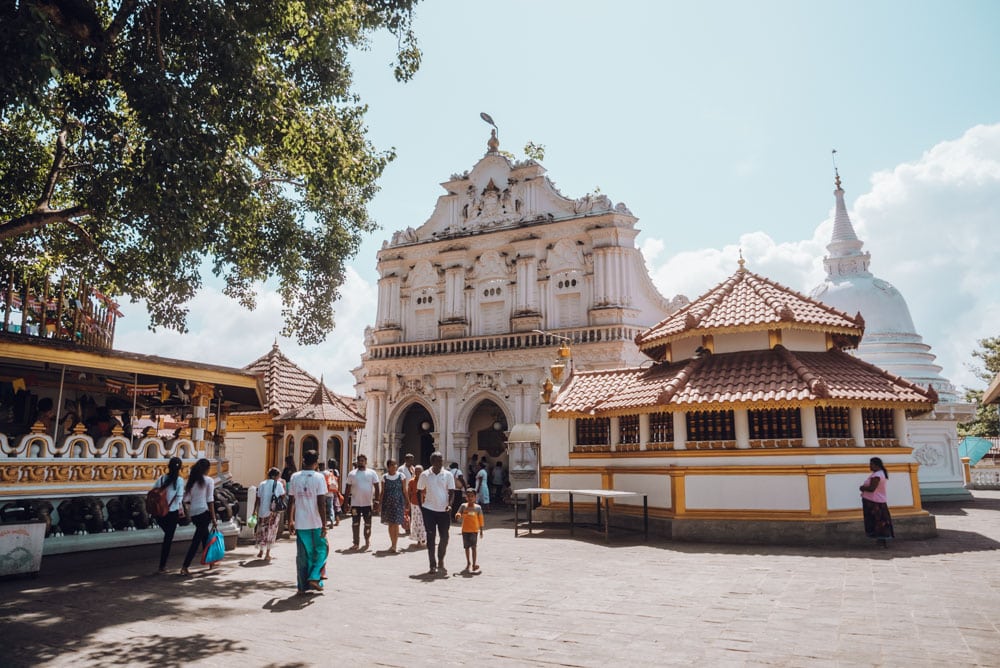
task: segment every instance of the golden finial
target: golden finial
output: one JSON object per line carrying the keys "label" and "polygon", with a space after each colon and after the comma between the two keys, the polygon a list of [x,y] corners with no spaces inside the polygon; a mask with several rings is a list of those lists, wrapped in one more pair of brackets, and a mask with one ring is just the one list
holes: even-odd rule
{"label": "golden finial", "polygon": [[835,183],[837,190],[841,190],[841,180],[839,176],[839,171],[836,164],[836,158],[835,158],[837,151],[836,149],[832,149],[831,153],[833,165],[835,172]]}
{"label": "golden finial", "polygon": [[742,254],[742,250],[740,247],[739,252],[739,258],[738,263],[739,267],[739,271],[745,271],[745,261]]}
{"label": "golden finial", "polygon": [[497,132],[495,127],[491,131],[491,136],[488,142],[488,149],[490,153],[494,153],[498,151],[499,145],[499,141],[497,137]]}

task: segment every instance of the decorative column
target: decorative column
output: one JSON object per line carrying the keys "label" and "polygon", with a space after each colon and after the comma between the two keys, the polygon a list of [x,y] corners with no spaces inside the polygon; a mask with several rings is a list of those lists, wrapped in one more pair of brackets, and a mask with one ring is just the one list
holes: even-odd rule
{"label": "decorative column", "polygon": [[862,413],[862,408],[855,406],[849,407],[849,419],[850,433],[854,440],[857,447],[865,447],[865,440]]}
{"label": "decorative column", "polygon": [[640,450],[647,450],[650,437],[649,422],[649,413],[642,413],[639,417],[639,434]]}
{"label": "decorative column", "polygon": [[617,451],[620,444],[620,428],[619,417],[615,416],[610,418],[609,432],[609,444],[613,451]]}
{"label": "decorative column", "polygon": [[205,430],[207,426],[209,406],[215,390],[212,385],[204,383],[195,383],[191,391],[192,413],[189,423],[191,430],[191,439],[194,444],[196,452],[200,453],[205,452],[203,456],[210,459],[215,457],[214,446],[212,453],[208,451],[205,440]]}
{"label": "decorative column", "polygon": [[465,318],[465,268],[461,265],[449,266],[445,271],[445,291],[442,320],[461,320]]}
{"label": "decorative column", "polygon": [[672,413],[674,440],[674,450],[686,450],[687,437],[686,412],[677,411]]}
{"label": "decorative column", "polygon": [[803,443],[804,447],[819,447],[818,432],[815,410],[814,406],[801,406],[799,409]]}
{"label": "decorative column", "polygon": [[452,432],[451,437],[452,443],[454,448],[455,454],[462,470],[464,474],[467,467],[467,453],[469,441],[469,432]]}
{"label": "decorative column", "polygon": [[734,427],[736,443],[738,449],[750,449],[750,435],[748,415],[748,410],[744,408],[734,409]]}

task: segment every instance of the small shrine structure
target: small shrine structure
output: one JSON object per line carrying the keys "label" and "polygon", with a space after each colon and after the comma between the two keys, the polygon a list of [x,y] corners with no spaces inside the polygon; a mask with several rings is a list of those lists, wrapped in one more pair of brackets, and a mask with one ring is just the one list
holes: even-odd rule
{"label": "small shrine structure", "polygon": [[[541,433],[541,487],[575,489],[621,489],[648,494],[651,516],[664,534],[682,540],[769,542],[841,542],[862,538],[859,486],[867,475],[870,456],[882,457],[890,473],[889,500],[899,535],[922,538],[936,534],[934,519],[922,507],[917,475],[919,466],[907,437],[907,417],[932,411],[938,398],[933,388],[924,388],[846,353],[862,340],[865,322],[747,270],[741,257],[739,269],[730,278],[636,337],[637,346],[650,359],[638,366],[566,373],[566,362],[558,360],[542,394]],[[642,506],[624,499],[616,502],[615,518],[637,519]],[[552,498],[542,498],[549,511],[561,508]]]}

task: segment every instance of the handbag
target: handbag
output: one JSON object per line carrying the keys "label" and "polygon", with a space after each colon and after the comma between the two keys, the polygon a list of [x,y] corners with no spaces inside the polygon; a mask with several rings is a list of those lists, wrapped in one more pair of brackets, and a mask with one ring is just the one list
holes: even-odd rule
{"label": "handbag", "polygon": [[286,494],[278,495],[274,493],[277,487],[277,481],[273,481],[273,486],[271,504],[271,511],[276,512],[285,511],[287,508]]}
{"label": "handbag", "polygon": [[220,531],[216,530],[210,533],[208,537],[206,547],[201,562],[203,564],[211,564],[222,560],[225,553],[224,538]]}

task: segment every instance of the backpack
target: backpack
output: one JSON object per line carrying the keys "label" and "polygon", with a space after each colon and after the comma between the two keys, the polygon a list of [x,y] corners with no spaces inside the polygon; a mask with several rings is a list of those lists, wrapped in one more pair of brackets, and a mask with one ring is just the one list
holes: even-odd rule
{"label": "backpack", "polygon": [[170,501],[168,499],[168,490],[166,486],[161,486],[154,488],[147,493],[145,505],[147,513],[156,518],[163,518],[169,514]]}

